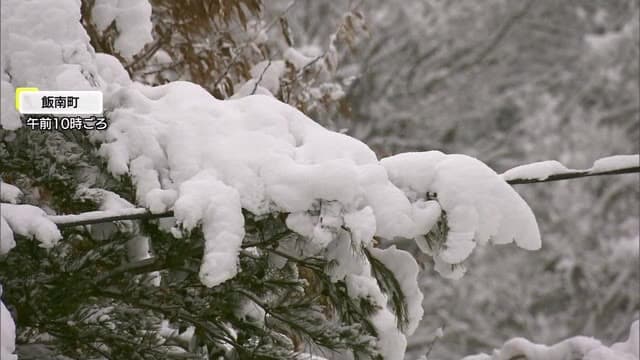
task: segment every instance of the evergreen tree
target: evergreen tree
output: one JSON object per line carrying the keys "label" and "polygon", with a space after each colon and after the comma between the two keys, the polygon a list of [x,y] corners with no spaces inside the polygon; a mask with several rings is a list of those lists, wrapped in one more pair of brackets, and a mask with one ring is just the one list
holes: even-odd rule
{"label": "evergreen tree", "polygon": [[[296,48],[284,14],[276,18],[284,40],[271,43],[259,37],[239,40],[262,16],[260,1],[133,1],[129,2],[93,1],[15,1],[3,2],[2,113],[0,135],[1,216],[0,279],[2,286],[2,342],[10,323],[16,322],[17,353],[21,359],[211,359],[319,359],[323,358],[398,359],[404,357],[407,336],[414,332],[423,314],[417,263],[410,254],[396,247],[399,238],[411,240],[431,258],[437,271],[447,277],[462,277],[465,262],[477,245],[514,243],[531,251],[540,247],[540,236],[532,211],[504,179],[480,161],[469,157],[432,152],[399,154],[379,161],[366,145],[350,137],[324,129],[284,101],[312,114],[322,105],[339,107],[341,87],[334,79],[340,41],[350,42],[362,28],[358,11],[350,9],[330,37],[326,49],[312,56]],[[104,94],[108,131],[62,130],[39,131],[22,125],[27,119],[13,110],[13,88],[30,85],[49,90],[100,89]],[[508,180],[525,182],[638,171],[637,155],[605,160],[590,170],[533,176],[541,170],[535,166]],[[12,358],[12,344],[1,344],[2,357]],[[258,36],[276,22],[258,25]]]}

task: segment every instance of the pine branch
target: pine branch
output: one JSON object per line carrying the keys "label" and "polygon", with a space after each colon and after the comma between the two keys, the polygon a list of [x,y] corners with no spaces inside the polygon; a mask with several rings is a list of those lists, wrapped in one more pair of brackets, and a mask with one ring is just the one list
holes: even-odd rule
{"label": "pine branch", "polygon": [[[174,215],[173,211],[168,211],[160,213],[152,213],[148,210],[144,208],[132,208],[114,211],[95,211],[73,215],[59,215],[49,216],[49,219],[60,228],[65,228],[77,226],[112,222],[117,221],[151,219],[173,217]],[[530,179],[522,178],[512,179],[507,181],[510,185],[540,183],[598,176],[640,173],[640,165],[607,171],[575,170],[551,175],[543,179]]]}

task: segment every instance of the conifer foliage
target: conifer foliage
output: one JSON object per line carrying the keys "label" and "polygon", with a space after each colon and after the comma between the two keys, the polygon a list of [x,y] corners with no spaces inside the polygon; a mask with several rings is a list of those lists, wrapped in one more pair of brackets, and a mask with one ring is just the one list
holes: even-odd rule
{"label": "conifer foliage", "polygon": [[[396,246],[401,239],[413,241],[443,277],[460,278],[466,271],[464,263],[479,245],[514,243],[525,250],[538,250],[542,242],[533,212],[503,177],[475,158],[432,151],[400,154],[380,160],[366,144],[346,135],[326,129],[304,115],[342,106],[342,85],[335,77],[341,50],[366,30],[358,9],[348,9],[323,50],[298,48],[287,23],[286,8],[271,20],[264,17],[264,4],[258,0],[227,1],[99,0],[2,1],[2,116],[0,120],[1,233],[0,244],[0,283],[2,287],[2,358],[43,359],[320,359],[324,358],[403,359],[409,337],[423,318],[422,295],[418,286],[419,266],[412,255]],[[101,90],[108,130],[40,130],[23,126],[25,119],[13,109],[13,90],[26,85],[48,90]],[[637,169],[637,155],[599,164],[609,173]],[[270,30],[279,25],[282,39],[269,38]]]}

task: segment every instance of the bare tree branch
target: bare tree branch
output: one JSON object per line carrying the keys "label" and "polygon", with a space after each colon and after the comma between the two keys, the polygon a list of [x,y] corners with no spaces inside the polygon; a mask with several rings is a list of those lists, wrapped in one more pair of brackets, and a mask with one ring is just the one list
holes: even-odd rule
{"label": "bare tree branch", "polygon": [[253,88],[250,94],[252,95],[255,94],[256,91],[260,83],[262,82],[263,78],[264,75],[271,65],[272,63],[271,59],[268,59],[268,62],[255,83]]}

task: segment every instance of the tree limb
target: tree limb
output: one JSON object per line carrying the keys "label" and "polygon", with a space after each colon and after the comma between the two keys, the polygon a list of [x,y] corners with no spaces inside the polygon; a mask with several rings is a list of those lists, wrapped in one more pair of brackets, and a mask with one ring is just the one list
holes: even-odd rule
{"label": "tree limb", "polygon": [[525,184],[538,183],[556,181],[595,176],[614,175],[637,173],[640,173],[640,169],[639,165],[634,167],[630,167],[607,171],[598,171],[580,170],[551,175],[544,179],[514,179],[507,181],[510,185]]}
{"label": "tree limb", "polygon": [[[127,220],[137,220],[163,218],[174,217],[173,211],[168,211],[160,213],[152,213],[148,210],[144,208],[134,208],[115,211],[96,211],[74,215],[55,215],[47,217],[60,228],[65,228],[77,226],[104,223]],[[640,173],[640,165],[607,171],[601,171],[579,170],[550,175],[544,179],[512,179],[506,182],[512,185],[539,183],[598,176]]]}

